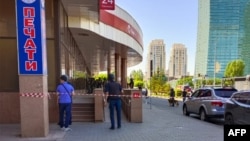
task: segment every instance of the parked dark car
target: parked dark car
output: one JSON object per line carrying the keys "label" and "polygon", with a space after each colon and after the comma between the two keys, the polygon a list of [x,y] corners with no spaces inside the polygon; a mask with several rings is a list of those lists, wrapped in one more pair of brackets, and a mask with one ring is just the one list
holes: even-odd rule
{"label": "parked dark car", "polygon": [[235,93],[231,96],[231,97],[225,104],[225,124],[230,125],[237,124],[250,125],[250,91],[240,91]]}
{"label": "parked dark car", "polygon": [[224,116],[224,112],[225,108],[224,104],[231,96],[234,92],[237,92],[237,89],[229,87],[222,87],[218,88],[208,87],[203,87],[205,88],[200,88],[195,91],[190,97],[186,98],[186,99],[183,104],[183,114],[187,116],[188,116],[191,114],[195,114],[199,115],[201,120],[206,120],[210,118],[223,118]]}

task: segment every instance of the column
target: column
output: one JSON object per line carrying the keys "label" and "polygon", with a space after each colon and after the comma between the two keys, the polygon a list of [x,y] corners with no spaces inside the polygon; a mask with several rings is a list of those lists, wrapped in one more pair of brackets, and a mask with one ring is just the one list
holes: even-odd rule
{"label": "column", "polygon": [[121,83],[123,88],[127,88],[127,59],[126,58],[122,58],[121,61]]}
{"label": "column", "polygon": [[47,93],[48,95],[47,72],[47,61],[45,23],[45,5],[44,0],[28,1],[20,0],[16,0],[17,26],[18,27],[17,31],[18,63],[19,80],[20,102],[21,128],[21,137],[44,137],[48,135],[49,129],[48,102],[48,100]]}
{"label": "column", "polygon": [[121,67],[121,64],[120,66],[121,62],[121,58],[120,55],[116,53],[115,56],[115,75],[116,77],[115,78],[117,82],[121,82],[121,69],[120,71]]}
{"label": "column", "polygon": [[47,85],[47,76],[21,75],[19,75],[20,98],[20,104],[21,126],[21,136],[24,137],[45,137],[48,135],[49,129],[49,122],[48,105],[48,101],[47,92],[48,94]]}
{"label": "column", "polygon": [[107,55],[107,74],[110,74],[111,70],[111,59],[110,52],[108,52]]}

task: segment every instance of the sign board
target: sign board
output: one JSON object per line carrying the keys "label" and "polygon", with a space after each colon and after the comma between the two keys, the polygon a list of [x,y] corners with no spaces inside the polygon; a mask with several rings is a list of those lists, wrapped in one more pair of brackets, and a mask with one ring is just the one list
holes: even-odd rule
{"label": "sign board", "polygon": [[16,0],[16,13],[17,37],[18,59],[19,70],[19,74],[47,74],[47,67],[46,46],[46,37],[45,30],[46,32],[45,19],[45,4],[44,0]]}
{"label": "sign board", "polygon": [[115,8],[115,0],[99,0],[99,5],[101,10],[114,10]]}
{"label": "sign board", "polygon": [[133,94],[133,98],[140,98],[140,96],[141,98],[140,93],[136,92],[134,93]]}

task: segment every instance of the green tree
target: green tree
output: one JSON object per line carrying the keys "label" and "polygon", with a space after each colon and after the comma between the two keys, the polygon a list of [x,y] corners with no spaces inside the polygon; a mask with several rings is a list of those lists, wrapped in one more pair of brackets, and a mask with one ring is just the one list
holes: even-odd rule
{"label": "green tree", "polygon": [[107,73],[100,73],[94,76],[95,80],[99,80],[98,79],[103,81],[106,80],[107,80]]}
{"label": "green tree", "polygon": [[229,62],[226,67],[224,74],[224,76],[228,78],[233,77],[243,76],[244,75],[244,71],[245,65],[243,61],[239,59],[238,60],[234,60]]}
{"label": "green tree", "polygon": [[193,80],[192,82],[193,77],[189,76],[185,77],[184,77],[180,79],[177,81],[177,85],[188,85],[192,87],[193,85]]}
{"label": "green tree", "polygon": [[139,80],[143,81],[144,74],[143,73],[141,69],[137,70],[133,70],[130,74],[130,77],[133,78],[133,79],[138,81]]}
{"label": "green tree", "polygon": [[149,90],[150,88],[151,92],[157,95],[158,94],[165,94],[169,93],[170,89],[170,85],[168,84],[167,83],[165,77],[166,79],[166,77],[163,71],[157,71],[159,72],[155,72],[151,78],[150,81],[149,86]]}
{"label": "green tree", "polygon": [[130,73],[130,77],[129,79],[128,77],[128,84],[130,81],[130,78],[131,78],[133,78],[134,82],[134,86],[137,87],[142,86],[140,87],[144,87],[145,86],[143,80],[144,75],[141,69],[138,70],[134,70]]}

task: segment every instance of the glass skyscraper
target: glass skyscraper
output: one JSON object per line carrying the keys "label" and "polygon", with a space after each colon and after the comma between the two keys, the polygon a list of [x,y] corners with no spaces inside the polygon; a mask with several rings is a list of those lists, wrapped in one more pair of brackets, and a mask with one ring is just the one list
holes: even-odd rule
{"label": "glass skyscraper", "polygon": [[196,52],[195,73],[196,77],[198,74],[205,75],[211,78],[211,77],[215,77],[220,78],[224,76],[224,72],[227,65],[230,61],[238,59],[242,59],[246,65],[244,71],[245,75],[250,73],[250,0],[199,0],[199,11],[198,24],[197,47]]}

